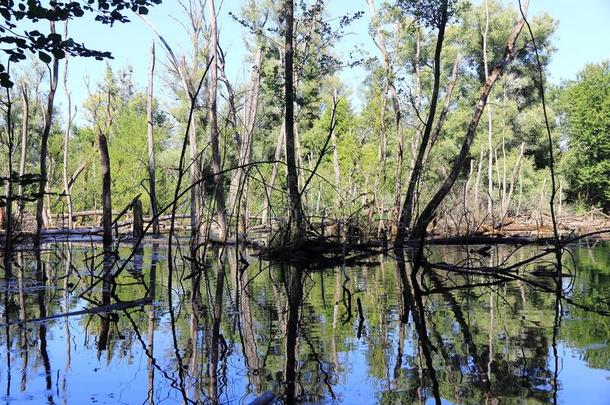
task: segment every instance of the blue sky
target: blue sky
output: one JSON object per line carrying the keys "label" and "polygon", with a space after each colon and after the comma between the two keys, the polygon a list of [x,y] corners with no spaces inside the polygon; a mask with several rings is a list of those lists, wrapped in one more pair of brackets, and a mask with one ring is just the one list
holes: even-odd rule
{"label": "blue sky", "polygon": [[[530,0],[530,16],[546,11],[560,22],[555,37],[556,52],[550,64],[550,81],[558,82],[575,78],[578,71],[588,64],[610,58],[610,0]],[[137,18],[132,18],[132,23],[117,25],[111,28],[89,21],[79,21],[72,23],[70,29],[73,36],[92,48],[112,51],[114,59],[108,62],[115,70],[130,64],[133,68],[135,82],[141,86],[145,86],[150,44],[155,37],[149,27]],[[243,63],[244,48],[242,27],[228,16],[229,12],[238,14],[244,0],[224,0],[219,20],[221,44],[227,55],[227,67],[229,79],[237,83],[247,81],[250,65]],[[366,0],[330,0],[329,11],[331,17],[360,10],[365,11],[365,15],[348,29],[350,33],[337,47],[337,52],[345,56],[357,46],[368,51],[372,57],[378,54],[368,34],[369,15]],[[163,0],[162,4],[152,9],[148,17],[158,27],[178,53],[189,48],[188,38],[184,30],[176,20],[181,17],[181,11],[176,0]],[[106,63],[87,59],[71,59],[70,81],[73,92],[73,102],[79,105],[87,97],[86,79],[92,86],[102,78]],[[344,80],[353,88],[354,96],[358,96],[358,87],[364,77],[364,72],[360,70],[349,70],[342,74]],[[160,65],[167,61],[166,55],[157,43],[158,73],[164,68]],[[163,82],[157,76],[156,81],[157,94],[162,91]],[[63,90],[61,85],[57,100],[62,104],[64,100]],[[505,0],[509,4],[514,3],[517,8],[517,0]],[[83,120],[82,114],[77,120]]]}

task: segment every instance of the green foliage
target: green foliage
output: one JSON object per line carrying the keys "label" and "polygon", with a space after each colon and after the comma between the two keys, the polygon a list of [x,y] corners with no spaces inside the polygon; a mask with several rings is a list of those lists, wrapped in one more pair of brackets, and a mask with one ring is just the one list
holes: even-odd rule
{"label": "green foliage", "polygon": [[[70,144],[70,174],[82,164],[87,164],[81,179],[74,184],[73,197],[76,210],[85,210],[99,207],[101,200],[101,183],[97,137],[97,131],[105,131],[108,123],[108,138],[111,170],[113,207],[119,211],[140,193],[145,211],[150,208],[150,200],[148,194],[148,161],[146,109],[146,96],[143,92],[135,90],[128,70],[116,74],[108,68],[105,80],[85,103],[91,118],[90,125],[76,128]],[[169,169],[174,166],[175,160],[166,158],[166,151],[171,133],[166,115],[160,112],[155,101],[153,115],[155,147],[158,158],[157,171],[158,193],[157,197],[161,207],[170,201],[173,188],[169,183],[173,183]],[[60,134],[52,137],[52,144],[57,145],[51,148],[51,154],[57,162],[61,162],[61,138]],[[55,174],[56,184],[61,184],[61,170],[57,169]]]}
{"label": "green foliage", "polygon": [[564,126],[567,144],[567,154],[564,165],[564,173],[569,182],[573,198],[582,199],[588,203],[600,206],[606,210],[610,209],[610,61],[594,65],[589,65],[580,72],[576,81],[567,84],[560,101],[565,118]]}

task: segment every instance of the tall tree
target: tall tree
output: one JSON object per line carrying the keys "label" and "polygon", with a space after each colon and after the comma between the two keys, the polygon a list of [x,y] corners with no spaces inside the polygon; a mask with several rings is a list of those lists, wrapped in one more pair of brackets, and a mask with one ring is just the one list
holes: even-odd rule
{"label": "tall tree", "polygon": [[565,116],[563,128],[567,139],[567,151],[563,171],[569,182],[571,197],[576,200],[580,199],[588,204],[602,206],[606,211],[610,210],[610,61],[605,61],[600,63],[588,65],[578,73],[576,80],[568,83],[561,96],[560,103]]}
{"label": "tall tree", "polygon": [[203,4],[201,3],[196,7],[186,8],[190,24],[189,29],[191,43],[193,50],[191,65],[187,66],[185,58],[179,58],[165,38],[154,24],[141,14],[139,16],[156,34],[166,50],[174,73],[179,77],[180,83],[182,90],[186,96],[189,104],[193,109],[193,114],[190,114],[190,121],[186,123],[189,130],[188,136],[190,155],[190,160],[189,164],[190,172],[190,223],[192,232],[194,237],[197,231],[199,219],[198,210],[198,201],[200,196],[199,177],[200,179],[199,166],[199,155],[197,143],[197,124],[198,118],[195,110],[198,104],[197,98],[199,91],[197,87],[197,75],[201,67],[199,57],[202,52],[200,48],[200,44],[204,21],[203,12]]}
{"label": "tall tree", "polygon": [[[434,217],[438,208],[453,186],[463,168],[466,161],[481,117],[489,96],[495,84],[508,65],[514,58],[517,52],[516,44],[519,36],[525,24],[525,18],[519,18],[508,39],[502,56],[494,68],[490,73],[485,83],[480,92],[480,96],[476,105],[461,146],[460,152],[453,162],[449,174],[428,203],[422,211],[411,232],[411,236],[416,239],[422,238],[425,234],[427,227]],[[523,10],[525,16],[530,2],[526,0],[523,4]],[[405,240],[397,239],[397,243],[400,244]]]}
{"label": "tall tree", "polygon": [[155,45],[153,41],[150,51],[150,58],[148,76],[147,103],[147,136],[148,158],[149,191],[151,203],[151,213],[153,224],[153,235],[157,237],[160,231],[159,227],[158,208],[156,188],[156,172],[155,163],[153,109],[154,78],[155,64]]}
{"label": "tall tree", "polygon": [[441,75],[441,52],[443,48],[443,44],[446,26],[453,12],[453,4],[451,10],[449,4],[449,0],[443,0],[439,3],[431,2],[425,2],[420,8],[406,1],[402,6],[405,10],[414,14],[416,18],[420,18],[425,25],[437,29],[437,35],[434,56],[434,68],[433,86],[427,118],[415,162],[413,166],[403,207],[400,217],[397,236],[397,240],[400,244],[404,240],[407,230],[411,223],[414,208],[416,187],[420,179],[421,174],[423,170],[423,161],[433,129],[439,94]]}
{"label": "tall tree", "polygon": [[[71,129],[72,131],[72,104],[71,91],[68,85],[69,62],[69,58],[67,55],[65,59],[63,81],[64,91],[66,95],[66,126],[64,134],[63,147],[63,164],[62,171],[64,190],[66,196],[66,200],[68,212],[68,228],[72,230],[73,224],[73,208],[71,192],[68,175],[68,151]],[[64,38],[68,38],[68,22],[65,21]]]}
{"label": "tall tree", "polygon": [[285,48],[284,79],[285,109],[284,131],[285,135],[287,173],[287,188],[289,198],[291,235],[293,238],[297,238],[303,233],[303,216],[298,183],[298,176],[295,155],[294,114],[293,58],[294,57],[293,46],[293,30],[294,8],[293,0],[284,0],[284,34]]}
{"label": "tall tree", "polygon": [[213,0],[207,0],[210,22],[210,44],[209,48],[210,72],[209,103],[209,117],[212,155],[212,163],[215,201],[216,205],[216,218],[219,229],[219,235],[221,240],[225,239],[227,232],[227,228],[225,208],[223,176],[221,175],[222,167],[220,148],[220,139],[217,118],[218,67],[218,31],[215,5]]}
{"label": "tall tree", "polygon": [[[51,130],[53,124],[54,102],[55,95],[58,83],[59,67],[59,59],[55,56],[53,56],[50,68],[49,85],[49,92],[47,98],[46,110],[44,112],[44,124],[41,135],[40,158],[40,178],[37,198],[36,213],[36,228],[35,241],[37,244],[40,240],[40,234],[44,224],[43,212],[47,183],[47,165],[48,143]],[[50,21],[50,30],[52,34],[56,34],[55,25],[55,21]]]}
{"label": "tall tree", "polygon": [[[22,113],[21,145],[21,147],[19,170],[19,178],[22,179],[25,173],[26,164],[28,147],[29,117],[30,119],[30,107],[29,88],[28,84],[25,80],[21,85]],[[24,189],[23,182],[20,182],[18,188],[18,202],[19,200],[18,217],[21,219],[25,205],[24,196]]]}

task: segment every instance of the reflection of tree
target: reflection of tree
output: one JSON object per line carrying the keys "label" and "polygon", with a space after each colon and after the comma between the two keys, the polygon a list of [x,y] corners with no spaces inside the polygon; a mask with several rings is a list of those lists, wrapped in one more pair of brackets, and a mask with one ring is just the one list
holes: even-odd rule
{"label": "reflection of tree", "polygon": [[[147,355],[148,380],[147,401],[149,405],[155,405],[154,384],[155,377],[154,348],[155,316],[153,305],[148,305],[147,312],[147,342],[146,351]],[[158,245],[153,243],[150,269],[148,290],[148,294],[152,301],[154,300],[156,292],[156,273],[158,257]]]}
{"label": "reflection of tree", "polygon": [[[21,379],[21,390],[22,392],[26,391],[27,383],[27,372],[29,356],[29,346],[27,330],[25,323],[18,324],[19,332],[20,348],[22,364]],[[27,318],[27,314],[25,294],[24,277],[26,263],[22,251],[19,255],[18,283],[19,319],[23,323]],[[8,294],[4,297],[8,299]],[[8,311],[7,313],[7,321],[8,319]],[[7,335],[7,337],[7,343],[9,340]]]}
{"label": "reflection of tree", "polygon": [[[560,335],[570,347],[574,348],[581,353],[581,357],[590,367],[606,369],[610,369],[610,324],[610,317],[576,308],[569,308],[563,320]],[[573,253],[576,264],[575,272],[578,283],[573,287],[572,296],[579,301],[606,311],[610,310],[610,259],[607,248],[602,247],[601,249],[574,249]]]}
{"label": "reflection of tree", "polygon": [[288,317],[286,327],[286,347],[285,376],[284,378],[286,386],[285,391],[285,397],[286,403],[291,404],[295,403],[297,399],[297,342],[299,334],[299,311],[302,304],[303,291],[302,280],[303,274],[302,269],[297,267],[293,268],[282,268],[288,299]]}
{"label": "reflection of tree", "polygon": [[[37,257],[25,253],[16,257],[14,288],[1,298],[4,307],[2,343],[12,347],[10,358],[3,358],[2,376],[7,376],[7,361],[21,379],[22,390],[33,388],[27,379],[39,375],[46,387],[52,382],[48,396],[55,396],[55,388],[66,397],[71,374],[80,369],[68,341],[61,353],[65,371],[57,382],[51,380],[52,339],[69,332],[74,343],[85,332],[85,351],[93,355],[105,344],[104,362],[120,363],[144,353],[148,374],[142,374],[143,400],[152,404],[169,395],[187,404],[241,397],[244,401],[272,390],[286,402],[343,400],[343,384],[354,374],[366,373],[367,384],[379,403],[408,403],[439,398],[455,403],[532,402],[552,402],[552,387],[562,385],[561,372],[554,383],[552,340],[556,302],[554,278],[540,278],[532,285],[522,272],[516,281],[497,280],[494,276],[466,274],[425,266],[414,272],[409,263],[380,260],[372,266],[318,271],[264,263],[246,266],[240,252],[231,251],[225,258],[227,269],[216,264],[217,252],[208,251],[209,268],[172,272],[170,291],[162,248],[147,246],[144,251],[144,267],[104,280],[102,271],[97,289],[87,289],[96,282],[96,271],[85,268],[93,256],[101,265],[102,259],[83,248]],[[566,344],[583,352],[583,360],[592,366],[609,368],[608,348],[599,344],[608,341],[609,318],[565,303],[554,346]],[[583,303],[593,284],[602,293],[610,288],[610,263],[607,254],[595,249],[593,260],[587,252],[574,255],[580,269],[568,298]],[[443,248],[430,254],[436,261],[456,264],[467,259],[468,251]],[[358,338],[357,299],[361,299],[366,331]],[[92,312],[76,312],[85,301],[74,299],[84,290]],[[249,378],[249,387],[233,383],[235,378]],[[533,252],[513,254],[512,261],[522,260]],[[75,314],[86,314],[70,326],[67,319]],[[507,256],[500,248],[499,253],[487,267]],[[67,312],[66,320],[48,319]],[[95,337],[97,345],[87,344],[87,336]],[[600,306],[606,297],[591,298]],[[28,323],[46,317],[47,323]]]}
{"label": "reflection of tree", "polygon": [[[72,271],[72,244],[69,242],[66,246],[64,265],[65,270],[63,288],[63,300],[64,304],[62,309],[66,313],[70,311],[70,278]],[[67,375],[71,366],[71,335],[69,318],[65,318],[64,323],[64,330],[66,342],[66,355],[63,380],[62,381],[62,388],[64,400],[68,397],[67,388]]]}
{"label": "reflection of tree", "polygon": [[397,259],[397,266],[400,273],[402,284],[406,299],[403,305],[407,308],[407,303],[411,304],[410,308],[418,339],[418,346],[423,354],[425,360],[428,376],[430,378],[432,386],[432,394],[437,404],[440,404],[439,384],[433,362],[431,350],[434,348],[430,342],[427,330],[426,320],[421,292],[417,278],[417,268],[412,269],[410,273],[410,281],[407,277],[406,270],[406,263],[403,257],[399,255]]}
{"label": "reflection of tree", "polygon": [[217,273],[213,309],[213,319],[211,339],[209,367],[210,375],[210,391],[209,395],[214,404],[220,403],[219,399],[218,374],[219,352],[221,339],[223,339],[220,331],[223,309],[223,300],[225,277],[225,266],[222,259],[218,259]]}
{"label": "reflection of tree", "polygon": [[[48,403],[53,403],[52,386],[51,366],[47,350],[47,326],[45,322],[41,322],[39,326],[39,340],[40,354],[44,366],[45,374],[46,389],[48,393],[47,399]],[[42,260],[40,250],[36,248],[35,252],[36,260],[36,279],[40,286],[47,285],[48,279],[46,273],[45,264]],[[45,318],[47,315],[47,309],[45,293],[45,289],[40,288],[37,297],[40,318]]]}
{"label": "reflection of tree", "polygon": [[248,282],[247,262],[245,268],[239,268],[234,254],[231,251],[228,255],[228,262],[231,269],[232,278],[237,282],[235,289],[235,294],[237,294],[239,317],[238,324],[245,363],[248,370],[248,376],[250,383],[253,387],[253,394],[260,395],[262,391],[262,382],[261,377],[262,367],[262,363],[257,350],[256,333],[257,330],[253,314],[252,305],[253,298],[251,294],[252,289]]}

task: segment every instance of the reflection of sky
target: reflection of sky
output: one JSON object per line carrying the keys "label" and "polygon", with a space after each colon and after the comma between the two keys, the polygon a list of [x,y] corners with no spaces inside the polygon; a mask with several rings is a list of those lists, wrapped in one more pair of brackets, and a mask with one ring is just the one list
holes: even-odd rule
{"label": "reflection of sky", "polygon": [[[561,390],[559,398],[561,403],[570,404],[605,405],[610,404],[610,370],[603,370],[588,368],[585,362],[583,362],[577,349],[572,349],[562,344],[558,345],[558,354],[560,358],[560,372]],[[553,354],[551,349],[549,352],[549,367],[552,371],[553,363]]]}
{"label": "reflection of sky", "polygon": [[[44,403],[49,395],[57,403],[139,404],[145,401],[148,391],[148,359],[123,312],[119,311],[126,340],[117,339],[117,329],[112,325],[112,356],[107,363],[107,351],[103,351],[98,361],[96,328],[89,327],[89,336],[85,335],[86,323],[92,317],[98,322],[98,315],[68,318],[71,340],[71,365],[66,369],[66,319],[58,319],[47,322],[47,348],[51,369],[52,389],[47,393],[44,367],[40,354],[39,323],[26,324],[30,345],[26,391],[20,392],[22,360],[19,345],[19,326],[11,326],[12,348],[0,347],[0,403],[20,404]],[[350,404],[375,403],[391,391],[406,394],[417,381],[417,337],[412,320],[404,327],[401,377],[395,380],[394,372],[399,336],[399,292],[387,282],[396,275],[390,266],[384,271],[378,268],[347,270],[354,282],[350,288],[362,288],[368,283],[367,294],[377,292],[386,299],[369,301],[362,292],[353,294],[364,299],[365,328],[363,338],[356,339],[357,316],[345,328],[338,327],[337,348],[345,348],[337,354],[339,366],[331,378],[338,402]],[[583,348],[576,342],[560,342],[558,347],[560,370],[559,403],[607,404],[610,397],[610,370],[590,368],[584,358],[584,350],[605,348],[606,341],[595,341]],[[182,401],[180,394],[163,375],[162,371],[178,379],[170,319],[165,301],[161,300],[154,305],[156,315],[155,326],[154,357],[160,370],[155,370],[155,403],[173,403]],[[332,323],[333,291],[326,290],[327,307],[323,307],[320,296],[313,293],[314,289],[310,284],[306,289],[309,302],[303,309],[302,333],[314,342],[322,342],[317,349],[327,372],[333,373],[329,343]],[[229,352],[227,363],[227,381],[222,383],[222,403],[247,403],[255,397],[249,393],[248,373],[237,331],[234,344],[226,335]],[[495,331],[499,344],[506,341],[502,325],[505,321],[509,329],[511,320],[531,318],[533,327],[542,333],[530,336],[542,338],[550,346],[552,329],[548,326],[542,331],[539,319],[552,319],[552,309],[544,305],[512,312],[498,299],[498,314],[505,314],[505,318],[498,316]],[[440,298],[427,305],[427,311],[435,312],[435,330],[441,334],[451,357],[455,352],[464,357],[470,349],[465,347],[463,332],[453,321],[453,313],[442,306]],[[259,327],[258,352],[261,357],[267,349],[268,318],[260,318],[268,313],[262,307],[274,306],[274,297],[267,282],[264,278],[251,286],[256,300],[251,309]],[[330,399],[322,375],[303,337],[298,342],[302,386]],[[482,359],[487,348],[488,328],[481,302],[476,300],[471,304],[460,302]],[[261,376],[263,390],[277,387],[278,371],[284,364],[285,340],[280,336],[271,343],[279,350],[274,349]],[[190,350],[188,325],[190,306],[176,297],[175,304],[181,320],[177,328],[182,357]],[[551,381],[554,365],[553,348],[547,347],[546,354],[546,368],[526,382],[546,392],[552,391]],[[460,389],[476,391],[476,361],[469,354],[462,363],[463,381],[459,384]],[[128,310],[138,327],[143,343],[147,344],[147,306],[143,312],[138,309]],[[589,287],[598,267],[575,273],[579,288]],[[592,250],[581,249],[575,255],[599,254],[599,265],[603,266],[608,256],[607,244]],[[207,332],[201,323],[198,344],[198,358],[204,361],[199,366],[205,376],[206,360],[202,353]],[[379,373],[379,343],[385,340],[388,346],[383,348],[388,376],[376,377],[373,372]],[[509,359],[518,349],[518,337],[505,352],[494,347],[494,354]],[[7,352],[11,355],[11,395],[5,396],[8,379]],[[29,296],[29,317],[34,317],[39,313],[35,297]],[[507,297],[519,297],[519,291],[514,284],[501,289]],[[46,307],[57,313],[60,309],[62,292],[54,294],[55,303]],[[438,376],[447,371],[439,354],[435,353]],[[235,315],[232,299],[225,299],[225,314]],[[229,336],[233,324],[224,317],[222,331]],[[322,276],[328,281],[341,280],[330,270]],[[72,300],[72,311],[82,308],[87,302]],[[3,327],[0,331],[0,343],[6,344],[6,332]],[[186,390],[193,392],[193,380],[187,377]],[[158,297],[164,297],[163,285],[157,285]],[[566,316],[562,325],[567,329],[570,318]],[[339,324],[345,314],[341,303]],[[158,275],[162,277],[164,266],[159,264]],[[536,298],[527,294],[531,306]],[[372,306],[386,313],[377,314]],[[528,394],[524,388],[517,391],[524,395]],[[608,279],[597,277],[599,284]],[[380,316],[374,325],[372,316]],[[183,358],[183,364],[190,364],[189,359]],[[272,324],[277,334],[277,321]],[[429,335],[434,332],[430,323]],[[207,390],[208,382],[201,382]]]}
{"label": "reflection of sky", "polygon": [[[53,387],[50,393],[46,391],[44,367],[40,360],[39,351],[30,349],[26,392],[20,392],[21,369],[22,365],[18,344],[15,340],[11,358],[11,396],[7,398],[6,393],[7,376],[5,367],[0,370],[0,383],[3,389],[0,401],[12,404],[29,403],[33,400],[37,403],[42,403],[51,394],[58,403],[65,399],[67,403],[82,404],[86,403],[111,404],[141,404],[148,396],[148,359],[140,342],[134,337],[129,350],[123,353],[121,349],[122,340],[111,339],[113,357],[108,362],[107,351],[101,352],[100,359],[97,359],[97,337],[93,335],[85,336],[84,331],[87,318],[76,317],[70,318],[71,348],[71,359],[70,368],[66,372],[66,341],[64,321],[53,321],[48,324],[47,337],[47,349],[50,361]],[[177,380],[176,363],[170,326],[169,317],[165,316],[161,321],[157,320],[154,338],[154,356],[158,367]],[[228,394],[222,396],[223,402],[240,400],[246,394],[247,372],[242,357],[236,353],[228,357],[228,384],[231,388]],[[166,399],[169,403],[180,402],[182,398],[180,392],[170,388],[171,381],[164,378],[160,370],[155,369],[155,404]],[[146,343],[146,329],[139,331]],[[6,362],[4,353],[0,358],[4,367]],[[37,335],[38,324],[31,324]],[[192,391],[192,385],[186,383],[187,390]],[[65,390],[63,385],[64,377],[66,381]],[[189,363],[183,360],[183,364]]]}
{"label": "reflection of sky", "polygon": [[[5,397],[7,380],[6,366],[0,372],[0,383],[3,389],[0,400],[10,404],[41,403],[51,394],[58,403],[65,399],[67,403],[130,404],[142,403],[148,393],[148,360],[139,341],[133,340],[130,352],[121,353],[121,340],[114,342],[113,357],[108,364],[105,350],[97,360],[96,336],[87,337],[88,348],[84,347],[85,338],[83,331],[85,322],[79,318],[70,318],[71,348],[71,368],[66,371],[66,347],[65,324],[63,320],[48,323],[47,339],[53,385],[52,392],[46,392],[44,369],[36,350],[30,350],[26,392],[20,392],[21,360],[18,348],[15,344],[11,354],[11,397]],[[606,404],[610,395],[610,371],[589,368],[579,357],[579,352],[560,344],[560,385],[559,402],[569,404],[582,402],[585,397],[587,405]],[[339,402],[348,404],[373,403],[380,399],[380,392],[388,389],[388,382],[369,376],[369,347],[365,340],[357,341],[354,337],[352,351],[339,353],[340,373],[338,385],[333,388]],[[228,359],[228,392],[222,395],[223,402],[240,403],[246,394],[247,386],[247,370],[240,354],[242,346],[236,345]],[[154,352],[158,366],[173,377],[177,377],[169,320],[166,315],[156,326]],[[177,390],[170,389],[170,381],[166,380],[159,371],[155,370],[155,397],[158,402],[166,400],[170,403],[179,402],[181,397]],[[402,356],[412,355],[416,352],[412,340],[407,339]],[[553,352],[549,347],[549,370],[553,370]],[[4,367],[6,364],[6,351],[0,357]],[[30,328],[37,332],[38,324],[29,324]],[[146,330],[140,330],[142,337],[146,342]],[[243,403],[247,403],[254,397],[250,395]],[[397,342],[393,342],[395,352]],[[66,379],[65,392],[63,383]],[[188,389],[193,387],[187,383]]]}

